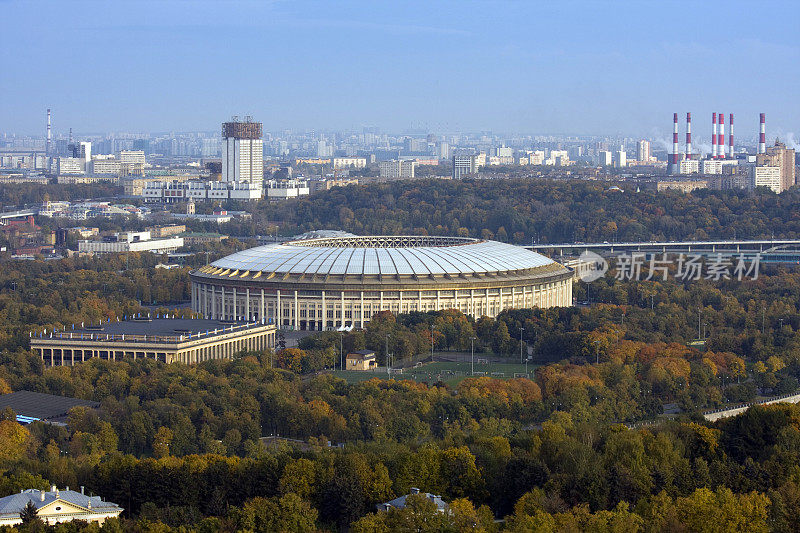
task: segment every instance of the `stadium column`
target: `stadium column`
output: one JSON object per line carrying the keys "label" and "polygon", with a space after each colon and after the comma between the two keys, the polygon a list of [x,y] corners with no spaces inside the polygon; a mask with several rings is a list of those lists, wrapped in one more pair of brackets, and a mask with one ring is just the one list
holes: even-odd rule
{"label": "stadium column", "polygon": [[233,304],[232,309],[232,320],[237,321],[238,321],[238,315],[237,296],[237,292],[235,287],[233,288],[232,289],[232,300]]}
{"label": "stadium column", "polygon": [[282,319],[281,298],[281,294],[280,289],[276,289],[276,317],[275,319],[277,328],[282,328]]}
{"label": "stadium column", "polygon": [[341,291],[341,327],[344,328],[345,324],[345,300],[344,291]]}
{"label": "stadium column", "polygon": [[266,323],[265,302],[265,293],[263,287],[261,290],[260,300],[260,304],[259,319],[261,320],[262,324]]}
{"label": "stadium column", "polygon": [[298,292],[296,289],[294,292],[294,298],[293,321],[293,330],[298,331],[298,316],[299,312],[298,301]]}
{"label": "stadium column", "polygon": [[470,289],[470,308],[473,318],[477,319],[477,315],[475,311],[475,298],[474,289]]}
{"label": "stadium column", "polygon": [[216,301],[215,297],[216,291],[214,286],[210,284],[211,294],[211,319],[214,319],[216,314]]}
{"label": "stadium column", "polygon": [[399,309],[397,314],[402,314],[403,312],[403,290],[399,291]]}
{"label": "stadium column", "polygon": [[250,291],[248,287],[245,292],[246,301],[245,304],[246,321],[249,322],[251,318],[250,309]]}
{"label": "stadium column", "polygon": [[326,327],[327,315],[326,305],[325,294],[325,290],[321,291],[322,314],[322,328],[320,328],[324,331]]}
{"label": "stadium column", "polygon": [[362,290],[360,293],[360,329],[364,329],[364,294]]}
{"label": "stadium column", "polygon": [[440,290],[437,289],[436,292],[436,309],[437,311],[441,310],[441,303],[440,294]]}
{"label": "stadium column", "polygon": [[225,300],[224,285],[219,288],[221,289],[220,294],[221,294],[220,299],[220,304],[219,317],[215,317],[215,318],[224,320],[225,318]]}

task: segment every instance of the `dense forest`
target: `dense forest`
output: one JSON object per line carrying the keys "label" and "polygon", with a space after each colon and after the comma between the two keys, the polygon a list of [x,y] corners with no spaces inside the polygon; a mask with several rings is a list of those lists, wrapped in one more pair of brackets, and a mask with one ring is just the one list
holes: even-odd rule
{"label": "dense forest", "polygon": [[777,195],[768,192],[699,190],[690,194],[668,191],[637,190],[636,184],[624,184],[625,190],[610,188],[608,182],[516,179],[498,180],[428,180],[397,181],[336,188],[307,197],[276,203],[261,202],[254,207],[252,220],[229,223],[227,231],[234,236],[264,234],[269,226],[278,225],[285,236],[315,229],[339,229],[362,235],[389,234],[459,235],[494,239],[519,244],[541,243],[698,239],[732,237],[744,238],[797,237],[800,233],[800,189],[796,188]]}

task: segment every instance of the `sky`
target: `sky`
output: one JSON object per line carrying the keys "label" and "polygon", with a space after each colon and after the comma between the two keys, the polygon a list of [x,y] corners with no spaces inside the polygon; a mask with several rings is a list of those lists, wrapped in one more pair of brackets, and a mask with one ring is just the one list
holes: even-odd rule
{"label": "sky", "polygon": [[268,130],[344,130],[372,126],[397,133],[413,127],[434,132],[476,131],[564,135],[631,135],[667,139],[671,133],[672,113],[692,111],[694,136],[698,145],[710,136],[711,112],[736,113],[736,133],[743,139],[756,136],[759,112],[767,112],[768,134],[799,132],[800,18],[797,1],[677,1],[673,0],[601,1],[353,1],[30,1],[0,0],[0,132],[43,135],[46,107],[52,108],[54,131],[65,132],[70,126],[78,133],[178,131],[213,131],[233,115],[253,115]]}

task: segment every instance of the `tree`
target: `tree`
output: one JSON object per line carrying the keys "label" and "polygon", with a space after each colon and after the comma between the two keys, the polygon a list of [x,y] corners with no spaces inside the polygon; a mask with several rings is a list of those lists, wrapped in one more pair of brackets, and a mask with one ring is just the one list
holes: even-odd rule
{"label": "tree", "polygon": [[23,524],[28,524],[35,521],[40,521],[38,514],[38,510],[34,503],[29,500],[26,505],[22,510],[19,515],[21,520]]}
{"label": "tree", "polygon": [[158,430],[155,435],[153,442],[153,453],[156,458],[162,458],[168,456],[170,453],[170,445],[173,439],[173,433],[171,429],[162,426]]}

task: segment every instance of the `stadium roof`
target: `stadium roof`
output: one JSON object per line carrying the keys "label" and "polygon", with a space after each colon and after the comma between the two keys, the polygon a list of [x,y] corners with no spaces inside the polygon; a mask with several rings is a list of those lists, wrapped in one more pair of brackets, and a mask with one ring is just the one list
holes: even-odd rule
{"label": "stadium roof", "polygon": [[447,275],[460,275],[527,270],[554,264],[552,260],[542,255],[520,247],[499,242],[457,237],[403,236],[376,236],[370,237],[341,236],[335,237],[291,241],[262,246],[238,252],[214,262],[209,266],[232,271],[252,271],[279,274],[318,275],[378,275],[385,276],[408,275],[416,276]]}

